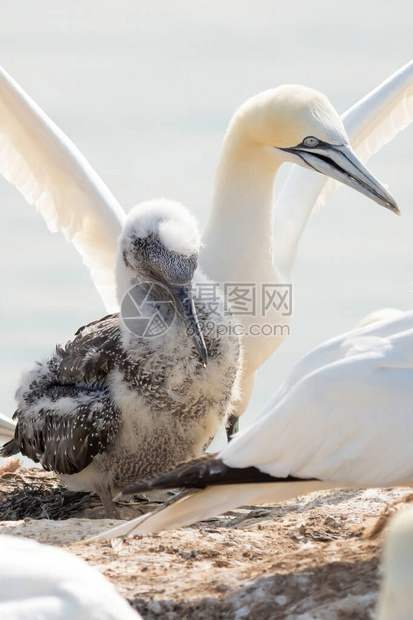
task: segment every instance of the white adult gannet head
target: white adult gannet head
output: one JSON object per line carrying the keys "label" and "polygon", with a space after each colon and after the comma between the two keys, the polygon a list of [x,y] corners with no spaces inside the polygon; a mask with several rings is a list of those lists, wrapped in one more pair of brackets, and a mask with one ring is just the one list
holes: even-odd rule
{"label": "white adult gannet head", "polygon": [[352,149],[341,119],[325,95],[315,90],[299,85],[284,85],[277,88],[265,91],[253,97],[240,107],[233,120],[237,127],[237,134],[256,146],[264,147],[278,165],[286,161],[298,164],[331,177],[349,186],[396,213],[400,213],[394,198],[361,162]]}
{"label": "white adult gannet head", "polygon": [[135,284],[148,286],[139,288],[144,300],[146,292],[156,287],[156,297],[166,302],[172,301],[177,311],[183,318],[191,332],[201,360],[206,364],[208,357],[192,294],[192,280],[198,265],[198,257],[201,243],[199,230],[195,219],[185,207],[177,202],[161,198],[144,202],[134,207],[129,213],[118,241],[118,252],[116,269],[118,293],[118,297],[120,301]]}

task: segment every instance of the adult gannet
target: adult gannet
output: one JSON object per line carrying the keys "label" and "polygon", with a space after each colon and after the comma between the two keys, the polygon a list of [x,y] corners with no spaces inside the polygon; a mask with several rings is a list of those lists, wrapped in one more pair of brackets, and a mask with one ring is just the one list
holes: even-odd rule
{"label": "adult gannet", "polygon": [[413,575],[413,510],[411,507],[396,515],[390,522],[386,536],[383,555],[383,582],[380,590],[377,614],[377,620],[407,620],[413,617],[413,595],[412,591]]}
{"label": "adult gannet", "polygon": [[345,486],[358,487],[388,486],[413,483],[413,418],[410,413],[413,396],[413,310],[394,318],[346,333],[324,343],[302,359],[253,425],[233,438],[221,453],[187,463],[151,482],[134,485],[125,492],[139,492],[150,489],[183,487],[187,489],[154,513],[130,522],[103,534],[101,539],[180,527],[242,505],[286,500],[308,492]]}
{"label": "adult gannet", "polygon": [[193,282],[203,285],[208,282],[200,272],[196,273],[200,236],[194,219],[182,205],[163,200],[155,200],[138,205],[129,214],[120,237],[116,273],[119,298],[123,300],[120,314],[110,315],[78,330],[73,340],[27,373],[17,393],[16,429],[14,438],[0,449],[1,456],[10,456],[19,452],[40,463],[45,469],[55,471],[70,487],[94,491],[99,494],[108,516],[117,516],[111,494],[134,480],[165,471],[180,462],[201,455],[220,428],[224,426],[238,393],[237,378],[241,363],[239,339],[228,330],[223,335],[217,327],[227,325],[230,320],[222,295],[212,311],[192,295]]}
{"label": "adult gannet", "polygon": [[138,620],[142,618],[116,590],[112,584],[104,577],[98,569],[91,567],[84,561],[67,551],[18,536],[10,536],[1,534],[0,539],[0,620],[86,620]]}
{"label": "adult gannet", "polygon": [[[397,212],[394,200],[364,167],[349,145],[349,138],[364,161],[412,121],[413,63],[409,63],[346,113],[341,120],[326,98],[318,92],[299,86],[283,86],[253,97],[235,113],[225,137],[217,171],[212,211],[203,236],[205,247],[200,257],[203,270],[212,281],[252,283],[259,289],[261,284],[290,283],[298,241],[315,202],[325,201],[334,184],[323,185],[326,175],[347,184]],[[5,71],[0,71],[0,167],[2,174],[17,187],[29,202],[36,204],[52,230],[62,230],[80,252],[110,313],[118,309],[114,273],[116,242],[125,218],[124,211],[102,181],[72,143]],[[237,416],[246,408],[254,385],[256,370],[280,344],[286,333],[284,328],[271,336],[260,333],[244,340],[245,362],[241,400],[237,410]],[[293,169],[274,208],[275,232],[273,233],[273,183],[278,169],[283,161],[297,162],[302,169]],[[280,316],[280,310],[271,309],[265,318],[267,323],[287,326],[292,316]],[[240,318],[247,333],[252,321],[260,323],[263,318],[244,315]],[[323,175],[312,175],[314,168]]]}

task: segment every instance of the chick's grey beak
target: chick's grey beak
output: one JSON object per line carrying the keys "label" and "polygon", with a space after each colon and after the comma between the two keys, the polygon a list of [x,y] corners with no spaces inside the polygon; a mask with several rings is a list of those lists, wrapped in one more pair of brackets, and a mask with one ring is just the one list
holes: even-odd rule
{"label": "chick's grey beak", "polygon": [[370,198],[379,204],[399,215],[400,211],[393,196],[386,189],[362,163],[348,144],[340,145],[330,145],[325,143],[316,148],[306,150],[300,147],[295,149],[287,149],[299,156],[305,166],[331,177],[349,186]]}
{"label": "chick's grey beak", "polygon": [[204,339],[194,303],[191,285],[185,285],[181,286],[173,285],[171,289],[176,305],[177,310],[183,318],[193,338],[197,351],[204,366],[206,366],[208,361],[208,355]]}

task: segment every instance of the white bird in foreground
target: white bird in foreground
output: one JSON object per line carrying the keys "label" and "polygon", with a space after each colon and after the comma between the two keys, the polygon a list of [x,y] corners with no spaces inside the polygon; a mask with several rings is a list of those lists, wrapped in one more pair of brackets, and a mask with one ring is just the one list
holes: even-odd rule
{"label": "white bird in foreground", "polygon": [[22,537],[0,535],[0,620],[139,620],[141,617],[115,589],[113,585],[96,569],[89,566],[78,557],[61,549],[36,542]]}
{"label": "white bird in foreground", "polygon": [[125,493],[143,492],[151,489],[183,487],[187,489],[156,511],[113,529],[97,537],[101,539],[156,531],[188,525],[242,505],[282,501],[313,491],[348,486],[361,488],[413,484],[413,417],[410,410],[413,397],[413,310],[393,319],[376,323],[339,336],[322,344],[302,359],[253,425],[233,438],[221,453],[183,464],[178,468],[146,484],[138,484],[126,489]]}
{"label": "white bird in foreground", "polygon": [[[323,177],[308,170],[293,170],[275,206],[275,237],[273,231],[273,184],[278,169],[284,161],[294,162],[347,184],[398,213],[393,198],[362,164],[349,145],[349,138],[364,161],[412,121],[413,63],[409,63],[343,116],[344,125],[326,98],[318,92],[299,86],[283,86],[257,95],[241,106],[232,119],[225,137],[216,176],[214,199],[210,218],[204,234],[205,249],[201,256],[201,268],[212,281],[247,284],[252,282],[261,300],[260,285],[291,282],[297,244],[315,202],[325,201],[335,183],[324,186]],[[32,203],[37,205],[52,231],[61,230],[80,252],[110,313],[118,308],[114,278],[116,243],[125,219],[125,212],[88,163],[72,143],[5,71],[0,70],[0,171]],[[245,363],[241,402],[237,410],[237,416],[245,410],[253,388],[256,370],[275,350],[286,335],[285,327],[291,319],[275,298],[277,308],[271,306],[263,318],[257,305],[255,317],[245,315],[238,317],[247,333],[252,323],[271,323],[275,328],[272,336],[262,334],[245,339]]]}
{"label": "white bird in foreground", "polygon": [[386,532],[383,555],[383,582],[380,590],[377,616],[377,620],[410,620],[413,616],[413,593],[412,589],[413,579],[413,509],[410,507],[396,515],[391,521]]}

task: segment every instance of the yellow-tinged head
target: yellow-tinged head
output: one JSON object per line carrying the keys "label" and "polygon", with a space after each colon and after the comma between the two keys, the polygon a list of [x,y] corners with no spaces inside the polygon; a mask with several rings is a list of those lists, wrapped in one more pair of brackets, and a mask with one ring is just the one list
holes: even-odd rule
{"label": "yellow-tinged head", "polygon": [[298,85],[284,85],[265,91],[251,98],[239,108],[234,119],[244,130],[251,140],[263,145],[281,148],[289,148],[302,143],[308,137],[313,137],[332,144],[348,144],[348,139],[341,119],[325,95],[313,89]]}
{"label": "yellow-tinged head", "polygon": [[351,148],[343,123],[326,96],[315,90],[300,85],[284,85],[277,88],[265,91],[251,98],[240,107],[232,119],[227,136],[233,152],[238,149],[243,150],[243,158],[248,151],[255,154],[260,149],[264,149],[266,154],[273,158],[276,166],[285,161],[289,161],[331,177],[349,186],[366,195],[378,203],[398,214],[399,210],[394,199],[386,189],[362,163]]}

